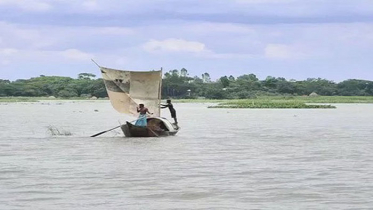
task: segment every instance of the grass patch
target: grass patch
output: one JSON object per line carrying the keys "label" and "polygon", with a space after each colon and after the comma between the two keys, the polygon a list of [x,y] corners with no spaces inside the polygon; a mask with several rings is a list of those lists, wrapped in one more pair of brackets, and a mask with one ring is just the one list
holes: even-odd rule
{"label": "grass patch", "polygon": [[[172,99],[172,102],[175,103],[223,103],[221,102],[229,101],[229,99]],[[162,103],[164,101],[166,101],[166,99],[162,99]]]}
{"label": "grass patch", "polygon": [[224,99],[220,100],[206,99],[176,99],[172,102],[179,103],[234,103],[242,101],[248,101],[252,102],[252,101],[260,103],[260,101],[270,101],[274,103],[289,102],[297,102],[305,104],[306,103],[326,103],[330,104],[335,103],[373,103],[373,96],[320,96],[316,97],[300,96],[259,96],[254,99]]}
{"label": "grass patch", "polygon": [[254,101],[256,102],[250,101],[252,102],[242,102],[234,103],[236,102],[221,103],[215,106],[210,106],[207,108],[226,108],[245,109],[333,109],[337,107],[330,105],[308,104],[297,102],[281,102],[261,101]]}
{"label": "grass patch", "polygon": [[325,109],[336,108],[335,106],[327,105],[314,105],[306,104],[301,102],[293,101],[278,101],[258,100],[243,100],[239,101],[232,101],[221,103],[215,106],[210,106],[207,108],[236,108],[267,109]]}
{"label": "grass patch", "polygon": [[271,99],[278,100],[293,100],[305,103],[373,103],[373,96],[326,96],[310,97],[299,96],[295,97],[275,97]]}

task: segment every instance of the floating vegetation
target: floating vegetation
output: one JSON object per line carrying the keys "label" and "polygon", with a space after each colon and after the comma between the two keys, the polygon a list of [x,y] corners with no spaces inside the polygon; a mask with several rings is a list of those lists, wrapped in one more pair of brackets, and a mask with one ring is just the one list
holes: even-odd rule
{"label": "floating vegetation", "polygon": [[207,108],[236,108],[269,109],[328,109],[335,108],[337,107],[331,105],[311,104],[307,104],[302,102],[289,100],[278,101],[276,100],[273,101],[269,100],[252,99],[250,100],[240,100],[224,102],[214,106],[210,106]]}
{"label": "floating vegetation", "polygon": [[36,98],[28,97],[0,97],[0,102],[37,102],[40,101]]}
{"label": "floating vegetation", "polygon": [[293,100],[305,103],[373,103],[373,97],[371,96],[320,96],[314,97],[300,96],[297,96],[293,97],[288,97],[290,98],[282,97],[273,97],[272,100]]}
{"label": "floating vegetation", "polygon": [[70,136],[73,134],[69,131],[63,130],[59,130],[59,129],[53,126],[48,126],[48,130],[52,136]]}
{"label": "floating vegetation", "polygon": [[265,101],[278,102],[287,101],[305,103],[329,103],[327,104],[334,103],[373,103],[373,96],[319,96],[315,97],[303,96],[294,96],[288,95],[290,96],[258,96],[252,99],[223,99],[219,100],[209,99],[177,99],[173,101],[176,103],[224,103],[228,102],[247,101]]}

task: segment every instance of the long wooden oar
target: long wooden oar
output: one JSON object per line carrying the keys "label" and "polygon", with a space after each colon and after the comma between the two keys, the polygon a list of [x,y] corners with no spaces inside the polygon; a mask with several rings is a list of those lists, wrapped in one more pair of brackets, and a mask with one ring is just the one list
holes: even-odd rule
{"label": "long wooden oar", "polygon": [[146,129],[148,129],[157,137],[159,137],[159,135],[151,129],[149,127]]}
{"label": "long wooden oar", "polygon": [[89,137],[95,137],[103,134],[110,131],[118,128],[122,126],[121,125],[119,126],[118,126],[114,128],[104,131],[101,132],[91,136]]}

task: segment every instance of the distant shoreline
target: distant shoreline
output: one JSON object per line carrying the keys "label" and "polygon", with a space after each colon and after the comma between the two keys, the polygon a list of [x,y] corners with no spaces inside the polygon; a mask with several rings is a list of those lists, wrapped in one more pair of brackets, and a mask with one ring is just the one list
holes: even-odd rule
{"label": "distant shoreline", "polygon": [[[352,104],[373,103],[373,96],[318,96],[314,97],[306,96],[260,96],[250,99],[238,99],[234,100],[230,99],[217,100],[209,99],[173,99],[173,103],[211,103],[217,105],[211,105],[207,108],[237,108],[244,109],[242,108],[261,109],[325,109],[336,108],[333,104],[341,103]],[[38,97],[0,97],[0,103],[34,102],[47,101],[93,101],[91,102],[100,101],[108,101],[108,98],[89,99],[87,98],[60,98]],[[163,102],[166,99],[162,99]]]}

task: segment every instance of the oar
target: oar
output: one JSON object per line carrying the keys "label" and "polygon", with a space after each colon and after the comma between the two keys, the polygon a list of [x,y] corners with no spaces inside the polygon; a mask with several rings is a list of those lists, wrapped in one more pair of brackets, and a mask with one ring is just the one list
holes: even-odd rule
{"label": "oar", "polygon": [[157,137],[159,137],[159,135],[153,131],[153,130],[148,127],[147,129],[148,129]]}
{"label": "oar", "polygon": [[121,126],[121,125],[114,128],[104,131],[101,132],[91,136],[89,137],[95,137],[103,134],[110,131],[115,129],[121,127]]}

